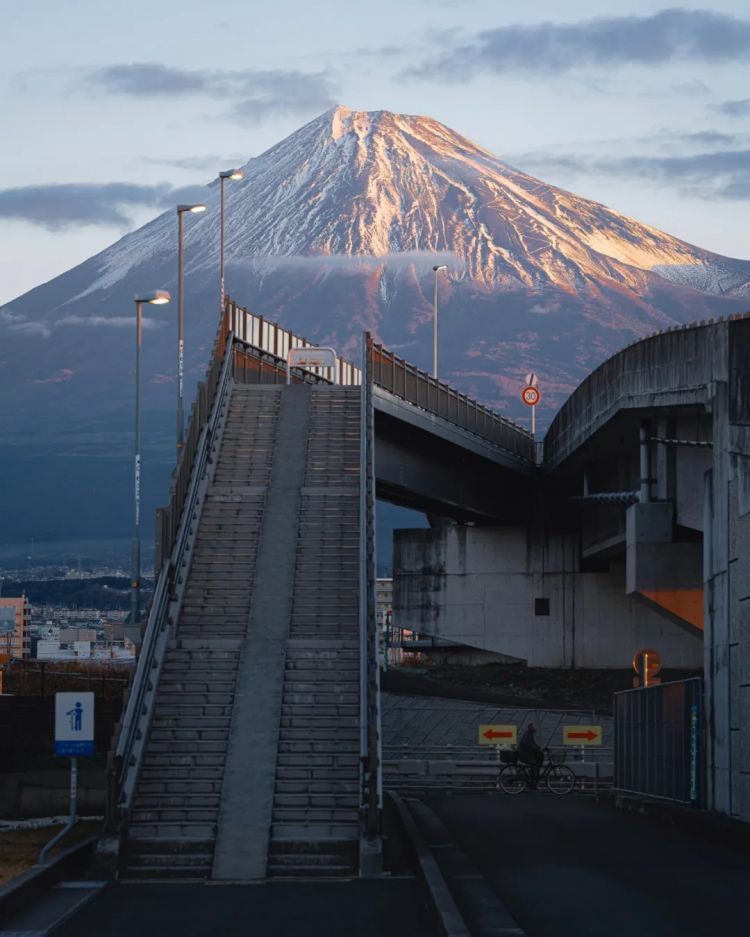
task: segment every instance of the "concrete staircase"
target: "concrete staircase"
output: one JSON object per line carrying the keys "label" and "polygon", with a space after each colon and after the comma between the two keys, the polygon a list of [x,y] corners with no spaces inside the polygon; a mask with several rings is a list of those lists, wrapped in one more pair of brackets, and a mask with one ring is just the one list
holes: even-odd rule
{"label": "concrete staircase", "polygon": [[287,642],[268,865],[268,875],[351,875],[357,872],[359,825],[359,639],[358,634],[360,401],[358,388],[317,386],[312,389],[310,425],[298,530],[292,611]]}
{"label": "concrete staircase", "polygon": [[234,386],[215,471],[200,518],[198,534],[174,639],[170,642],[161,675],[152,723],[131,813],[122,875],[131,878],[172,877],[206,877],[210,874],[241,646],[245,635],[268,478],[271,467],[278,421],[280,388]]}
{"label": "concrete staircase", "polygon": [[276,876],[350,876],[358,873],[360,784],[359,529],[360,392],[357,387],[234,385],[219,454],[203,509],[177,626],[165,658],[153,718],[130,816],[122,874],[130,878],[211,878],[219,880],[248,880]]}

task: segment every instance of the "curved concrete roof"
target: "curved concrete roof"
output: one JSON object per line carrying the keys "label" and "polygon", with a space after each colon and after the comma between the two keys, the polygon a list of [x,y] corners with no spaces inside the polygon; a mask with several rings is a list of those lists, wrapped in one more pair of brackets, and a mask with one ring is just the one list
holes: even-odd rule
{"label": "curved concrete roof", "polygon": [[729,365],[729,323],[738,320],[750,320],[750,312],[718,320],[708,320],[659,332],[633,343],[611,357],[590,374],[573,393],[557,413],[544,438],[544,466],[553,471],[621,410],[709,403],[712,396],[712,381],[727,381]]}

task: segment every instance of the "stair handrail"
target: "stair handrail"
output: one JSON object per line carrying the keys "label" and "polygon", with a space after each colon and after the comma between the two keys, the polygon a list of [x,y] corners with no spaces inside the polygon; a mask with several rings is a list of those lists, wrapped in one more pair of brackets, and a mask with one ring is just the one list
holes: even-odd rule
{"label": "stair handrail", "polygon": [[382,772],[379,645],[375,609],[375,523],[374,406],[371,355],[372,340],[369,332],[364,332],[362,342],[363,369],[360,394],[360,475],[359,594],[360,672],[360,735],[362,832],[368,841],[376,840],[380,835],[382,808]]}
{"label": "stair handrail", "polygon": [[[176,576],[183,566],[190,530],[198,500],[200,483],[205,471],[221,410],[221,403],[227,391],[232,375],[232,355],[233,335],[230,330],[226,336],[222,366],[208,417],[201,429],[192,466],[189,485],[182,506],[179,525],[168,562],[162,565],[155,589],[147,624],[115,752],[117,779],[116,802],[121,814],[129,810],[135,787],[153,710],[153,701],[166,647],[171,622],[169,614]],[[148,694],[152,697],[149,705]]]}

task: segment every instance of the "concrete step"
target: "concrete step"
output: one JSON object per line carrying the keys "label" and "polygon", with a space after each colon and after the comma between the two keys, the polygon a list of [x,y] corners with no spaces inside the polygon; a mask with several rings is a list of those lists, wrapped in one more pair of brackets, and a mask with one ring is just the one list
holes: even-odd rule
{"label": "concrete step", "polygon": [[[140,791],[134,801],[134,811],[139,812],[156,810],[162,812],[166,809],[197,810],[208,811],[218,809],[221,793],[168,792],[150,793],[142,793]],[[321,807],[327,804],[320,804]]]}
{"label": "concrete step", "polygon": [[272,819],[274,823],[292,823],[296,822],[313,823],[317,822],[326,823],[343,824],[348,823],[357,824],[359,820],[358,810],[343,808],[325,808],[321,807],[295,808],[278,807],[274,806],[272,812]]}
{"label": "concrete step", "polygon": [[169,796],[180,795],[194,796],[204,794],[211,794],[220,795],[222,784],[221,780],[146,780],[139,784],[138,791],[138,797],[144,796],[165,795]]}

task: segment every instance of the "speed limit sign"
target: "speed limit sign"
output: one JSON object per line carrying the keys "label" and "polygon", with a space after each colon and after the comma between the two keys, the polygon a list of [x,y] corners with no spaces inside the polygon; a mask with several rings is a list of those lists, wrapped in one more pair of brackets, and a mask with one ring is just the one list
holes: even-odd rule
{"label": "speed limit sign", "polygon": [[521,397],[524,403],[530,406],[535,406],[539,403],[541,396],[539,389],[534,386],[526,386],[522,391]]}

